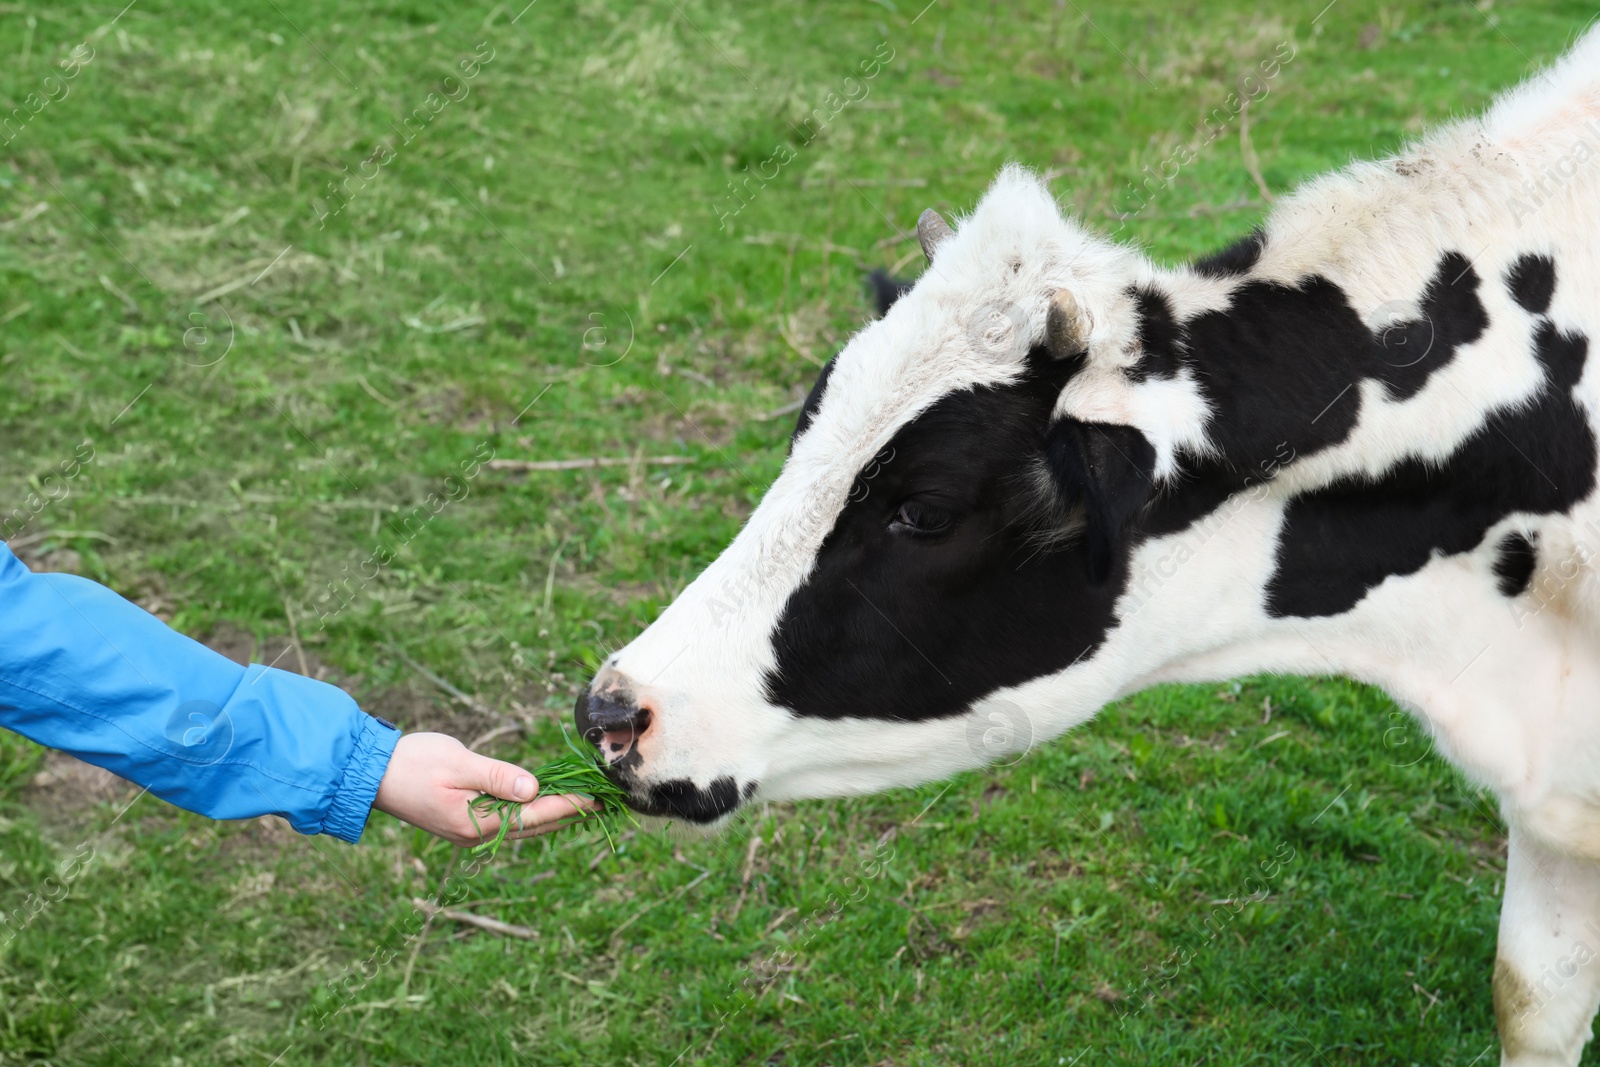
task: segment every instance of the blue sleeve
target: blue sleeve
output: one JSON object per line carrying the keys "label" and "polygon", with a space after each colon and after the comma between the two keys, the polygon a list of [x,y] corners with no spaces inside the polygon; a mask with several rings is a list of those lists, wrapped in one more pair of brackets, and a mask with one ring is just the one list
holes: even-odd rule
{"label": "blue sleeve", "polygon": [[302,834],[325,833],[354,843],[360,836],[400,732],[363,711],[336,686],[259,665],[244,668],[179,633],[101,585],[73,575],[31,573],[4,545],[0,545],[0,725],[112,772],[185,809],[223,820],[278,813]]}

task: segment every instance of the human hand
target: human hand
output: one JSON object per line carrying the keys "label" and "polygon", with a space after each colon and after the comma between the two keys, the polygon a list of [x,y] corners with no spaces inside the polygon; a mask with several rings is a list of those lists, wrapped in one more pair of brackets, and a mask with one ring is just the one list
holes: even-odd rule
{"label": "human hand", "polygon": [[508,839],[518,839],[562,828],[596,806],[589,798],[574,795],[534,798],[539,785],[532,774],[516,765],[473,753],[455,738],[436,733],[411,733],[399,738],[372,806],[457,845],[469,846],[493,839],[500,826],[499,814],[479,814],[474,827],[468,804],[483,793],[514,801],[532,801],[522,805],[520,824],[514,815]]}

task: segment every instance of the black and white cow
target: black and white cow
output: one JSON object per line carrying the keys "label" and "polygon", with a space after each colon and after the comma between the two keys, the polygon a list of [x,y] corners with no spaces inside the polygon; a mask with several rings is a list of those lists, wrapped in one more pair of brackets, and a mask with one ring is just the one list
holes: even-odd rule
{"label": "black and white cow", "polygon": [[1222,679],[1253,672],[1341,673],[1380,685],[1414,712],[1456,766],[1497,792],[1512,833],[1494,988],[1506,1064],[1576,1064],[1600,991],[1600,507],[1595,493],[1600,376],[1589,353],[1600,319],[1600,33],[1592,30],[1552,69],[1503,97],[1481,118],[1444,127],[1398,156],[1319,178],[1280,204],[1260,230],[1219,255],[1170,269],[1064,219],[1042,183],[1010,166],[954,232],[930,212],[919,226],[930,268],[882,319],[863,328],[824,371],[802,410],[785,467],[735,541],[645,632],[606,661],[575,712],[641,810],[710,825],[753,800],[837,796],[926,782],[1059,735],[1117,697],[1160,682]]}

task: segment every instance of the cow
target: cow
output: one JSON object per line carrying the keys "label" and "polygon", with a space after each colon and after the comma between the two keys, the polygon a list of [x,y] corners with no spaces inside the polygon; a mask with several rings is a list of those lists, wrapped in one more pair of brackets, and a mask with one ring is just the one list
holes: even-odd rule
{"label": "cow", "polygon": [[1276,203],[1261,227],[1222,253],[1170,268],[1063,215],[1042,180],[1010,164],[955,228],[930,211],[917,224],[928,268],[825,367],[802,407],[782,470],[731,545],[641,634],[605,660],[575,707],[575,720],[639,811],[712,828],[754,801],[841,796],[918,784],[1013,755],[1090,719],[1105,703],[1158,683],[1220,680],[1251,673],[1341,674],[1380,686],[1417,717],[1447,760],[1498,796],[1510,838],[1493,991],[1504,1065],[1577,1064],[1600,996],[1600,508],[1595,492],[1600,372],[1589,360],[1600,311],[1600,32],[1591,29],[1558,62],[1498,99],[1482,116],[1437,128],[1396,154],[1318,177]]}

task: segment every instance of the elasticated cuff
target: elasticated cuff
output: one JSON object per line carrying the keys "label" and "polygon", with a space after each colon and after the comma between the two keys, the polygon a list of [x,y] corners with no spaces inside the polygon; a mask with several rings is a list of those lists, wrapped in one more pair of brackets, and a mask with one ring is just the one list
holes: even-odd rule
{"label": "elasticated cuff", "polygon": [[353,843],[358,841],[363,831],[378,789],[400,735],[400,731],[385,721],[369,715],[362,715],[355,747],[347,764],[341,783],[333,798],[321,828],[321,833]]}

